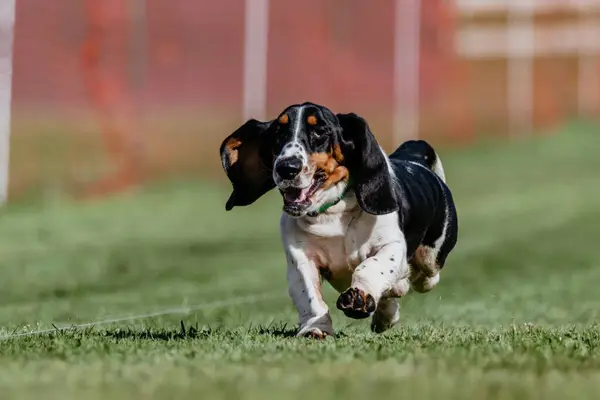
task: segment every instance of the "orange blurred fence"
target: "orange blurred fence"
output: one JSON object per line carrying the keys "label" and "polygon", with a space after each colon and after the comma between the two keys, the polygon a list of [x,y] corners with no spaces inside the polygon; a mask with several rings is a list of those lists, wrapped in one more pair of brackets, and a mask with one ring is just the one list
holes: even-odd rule
{"label": "orange blurred fence", "polygon": [[[379,0],[375,3],[359,0],[303,0],[302,5],[292,0],[261,0],[267,7],[268,23],[264,30],[266,53],[248,51],[248,7],[252,0],[211,1],[207,0],[18,0],[14,42],[11,177],[11,197],[31,191],[64,190],[93,195],[120,190],[146,180],[172,176],[221,176],[217,149],[221,139],[243,121],[246,98],[262,104],[270,117],[287,104],[307,100],[323,103],[336,110],[357,112],[369,119],[384,147],[389,149],[406,137],[418,135],[440,144],[463,144],[482,134],[515,134],[558,123],[577,115],[599,116],[600,73],[599,50],[600,1],[557,1]],[[264,57],[264,76],[243,74],[249,62],[258,62],[256,57]],[[418,64],[407,66],[411,49],[416,49]],[[265,99],[253,90],[244,96],[244,88],[263,87]],[[252,76],[264,80],[264,84],[247,85]],[[421,16],[417,22],[406,17],[411,11]],[[417,29],[414,39],[406,36]]]}

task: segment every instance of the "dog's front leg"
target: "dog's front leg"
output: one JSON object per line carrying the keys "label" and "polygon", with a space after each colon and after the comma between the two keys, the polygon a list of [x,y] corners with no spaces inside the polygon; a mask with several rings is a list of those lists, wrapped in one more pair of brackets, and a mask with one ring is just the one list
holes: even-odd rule
{"label": "dog's front leg", "polygon": [[376,310],[381,299],[392,297],[400,297],[406,294],[408,287],[409,267],[406,261],[406,246],[404,242],[393,242],[382,246],[376,254],[366,259],[357,266],[353,273],[351,287],[345,291],[339,296],[336,305],[347,317],[358,319],[367,318]]}
{"label": "dog's front leg", "polygon": [[291,247],[286,250],[287,264],[287,277],[289,288],[289,293],[298,311],[300,328],[297,335],[300,336],[308,336],[318,338],[322,338],[333,334],[332,322],[328,308],[322,297],[321,288],[321,278],[317,266],[313,261],[309,260],[305,253],[301,249]]}

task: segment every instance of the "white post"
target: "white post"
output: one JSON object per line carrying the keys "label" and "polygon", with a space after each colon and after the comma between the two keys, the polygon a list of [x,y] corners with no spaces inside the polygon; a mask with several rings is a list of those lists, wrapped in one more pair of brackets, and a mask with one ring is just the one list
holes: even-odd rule
{"label": "white post", "polygon": [[[581,116],[586,116],[593,113],[596,109],[599,100],[598,95],[599,82],[598,69],[598,43],[596,26],[594,23],[598,19],[586,20],[587,9],[583,3],[577,8],[579,21],[578,27],[579,27],[578,60],[578,111]],[[600,2],[595,1],[596,7]]]}
{"label": "white post", "polygon": [[0,204],[6,203],[8,197],[9,163],[10,128],[11,106],[12,70],[12,58],[13,36],[15,16],[15,0],[1,0],[0,3]]}
{"label": "white post", "polygon": [[406,139],[418,137],[420,112],[419,105],[419,78],[420,54],[421,0],[395,0],[394,36],[394,98],[393,147],[399,146]]}
{"label": "white post", "polygon": [[130,56],[128,65],[130,66],[130,78],[135,85],[140,86],[144,86],[147,76],[147,7],[146,0],[131,0],[129,4],[132,23],[130,42]]}
{"label": "white post", "polygon": [[243,80],[243,114],[244,120],[251,118],[264,119],[266,115],[267,79],[268,35],[268,20],[269,0],[245,0],[245,22]]}
{"label": "white post", "polygon": [[507,95],[509,119],[509,132],[512,137],[520,132],[530,133],[533,128],[532,116],[533,112],[533,60],[535,49],[535,42],[533,19],[535,0],[510,0],[508,4],[509,8],[508,33],[507,35],[508,81]]}

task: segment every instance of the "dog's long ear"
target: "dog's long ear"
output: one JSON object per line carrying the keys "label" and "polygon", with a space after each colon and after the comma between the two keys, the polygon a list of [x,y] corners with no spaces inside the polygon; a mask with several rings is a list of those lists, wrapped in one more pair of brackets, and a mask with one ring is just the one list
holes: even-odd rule
{"label": "dog's long ear", "polygon": [[272,144],[267,134],[272,121],[268,122],[262,122],[254,119],[250,119],[224,140],[220,148],[222,165],[233,186],[233,191],[226,204],[226,210],[230,210],[236,206],[245,206],[251,204],[275,186],[272,175],[273,154],[271,150]]}
{"label": "dog's long ear", "polygon": [[386,214],[399,210],[399,205],[392,184],[392,180],[385,156],[365,120],[354,113],[347,114],[336,114],[342,128],[342,132],[340,141],[345,163],[350,172],[350,176],[354,183],[354,189],[359,205],[365,212],[376,215]]}

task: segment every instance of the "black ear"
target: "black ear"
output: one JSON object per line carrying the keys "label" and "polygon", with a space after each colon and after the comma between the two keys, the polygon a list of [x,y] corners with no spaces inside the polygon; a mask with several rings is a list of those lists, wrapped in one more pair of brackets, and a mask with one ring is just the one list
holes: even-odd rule
{"label": "black ear", "polygon": [[267,134],[272,121],[268,122],[262,122],[251,118],[223,141],[220,150],[222,165],[233,186],[233,191],[226,204],[226,210],[230,210],[236,206],[245,206],[251,204],[275,186],[272,175],[273,154],[271,150],[271,142]]}
{"label": "black ear", "polygon": [[342,128],[341,140],[340,140],[345,163],[350,173],[350,178],[354,183],[354,189],[359,205],[365,212],[376,215],[386,214],[397,211],[399,207],[392,184],[392,179],[385,156],[365,120],[354,113],[347,114],[336,114]]}

